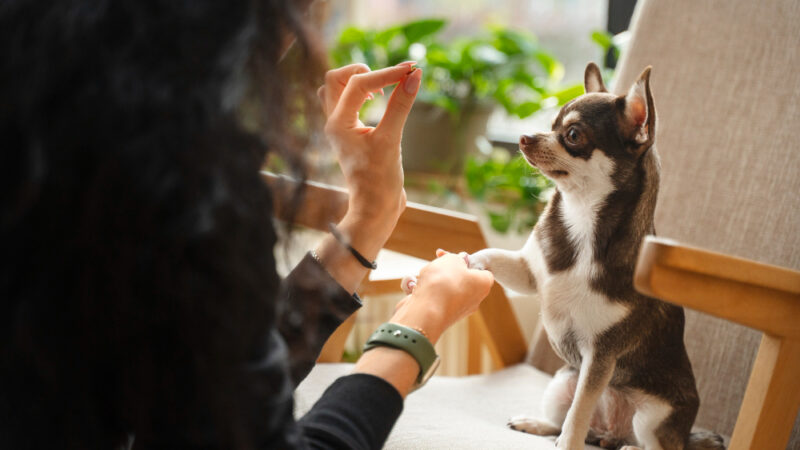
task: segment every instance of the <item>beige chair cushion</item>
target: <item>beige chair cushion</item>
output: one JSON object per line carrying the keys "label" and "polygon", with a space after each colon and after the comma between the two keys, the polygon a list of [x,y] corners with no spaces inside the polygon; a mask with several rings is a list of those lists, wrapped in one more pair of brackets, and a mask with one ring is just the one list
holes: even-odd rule
{"label": "beige chair cushion", "polygon": [[[781,266],[800,270],[800,134],[797,130],[800,113],[800,2],[789,0],[762,2],[747,0],[640,0],[634,19],[630,48],[624,53],[615,90],[621,93],[648,64],[653,66],[651,82],[658,114],[657,147],[662,159],[662,177],[656,217],[656,233],[681,242]],[[687,311],[686,341],[698,382],[702,402],[697,424],[725,434],[731,434],[760,338],[760,333],[691,311]],[[797,425],[789,448],[800,448]]]}
{"label": "beige chair cushion", "polygon": [[[510,430],[506,425],[508,418],[520,414],[536,414],[539,410],[541,397],[551,377],[526,364],[520,364],[491,374],[462,377],[433,377],[426,386],[408,396],[401,416],[389,437],[385,448],[406,450],[425,449],[473,449],[478,450],[501,449],[554,450],[554,438],[545,438]],[[298,388],[295,394],[295,416],[300,417],[310,409],[325,389],[337,378],[352,371],[352,364],[318,364]],[[598,449],[588,445],[586,449]]]}

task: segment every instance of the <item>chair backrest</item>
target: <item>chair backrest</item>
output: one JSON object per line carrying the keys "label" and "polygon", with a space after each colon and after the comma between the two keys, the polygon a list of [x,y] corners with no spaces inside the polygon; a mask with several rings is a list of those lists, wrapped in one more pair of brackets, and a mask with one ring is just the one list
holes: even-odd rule
{"label": "chair backrest", "polygon": [[[800,131],[800,55],[800,2],[789,0],[755,2],[748,0],[640,0],[633,20],[631,41],[617,73],[616,91],[621,94],[647,65],[653,65],[651,81],[658,117],[656,145],[662,160],[661,186],[656,214],[656,228],[658,235],[708,249],[800,270]],[[758,332],[692,311],[687,311],[686,341],[700,390],[701,408],[696,424],[731,435],[760,338]],[[797,419],[789,448],[800,448]]]}

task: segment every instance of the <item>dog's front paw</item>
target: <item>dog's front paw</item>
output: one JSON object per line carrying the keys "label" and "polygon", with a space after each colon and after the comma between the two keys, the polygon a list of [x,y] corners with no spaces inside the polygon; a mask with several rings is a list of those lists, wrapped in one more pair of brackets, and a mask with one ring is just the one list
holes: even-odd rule
{"label": "dog's front paw", "polygon": [[482,250],[477,252],[470,255],[466,255],[465,259],[469,268],[471,269],[486,270],[490,270],[489,265],[489,259],[485,250]]}
{"label": "dog's front paw", "polygon": [[560,433],[560,428],[545,420],[522,415],[510,418],[507,424],[508,427],[514,430],[541,436],[554,436]]}
{"label": "dog's front paw", "polygon": [[555,443],[555,447],[560,450],[583,450],[585,447],[585,442],[579,440],[571,439],[563,434],[557,437]]}
{"label": "dog's front paw", "polygon": [[585,438],[570,431],[568,424],[565,424],[560,435],[556,438],[555,443],[556,448],[560,450],[583,450],[585,447]]}

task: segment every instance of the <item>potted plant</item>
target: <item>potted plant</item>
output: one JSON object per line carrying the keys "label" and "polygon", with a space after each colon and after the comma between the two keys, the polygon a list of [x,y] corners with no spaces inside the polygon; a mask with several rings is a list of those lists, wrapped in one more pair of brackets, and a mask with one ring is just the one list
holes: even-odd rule
{"label": "potted plant", "polygon": [[424,19],[379,30],[370,30],[350,27],[343,30],[331,51],[333,62],[338,65],[360,62],[374,68],[390,66],[407,60],[415,60],[425,72],[422,87],[408,120],[403,138],[404,168],[409,171],[457,174],[462,171],[465,155],[475,152],[477,137],[485,135],[489,116],[498,105],[508,113],[524,119],[548,104],[559,105],[583,92],[579,84],[561,90],[557,85],[563,74],[563,67],[552,55],[542,48],[532,34],[493,25],[480,35],[445,42],[439,35],[447,23],[441,19]]}

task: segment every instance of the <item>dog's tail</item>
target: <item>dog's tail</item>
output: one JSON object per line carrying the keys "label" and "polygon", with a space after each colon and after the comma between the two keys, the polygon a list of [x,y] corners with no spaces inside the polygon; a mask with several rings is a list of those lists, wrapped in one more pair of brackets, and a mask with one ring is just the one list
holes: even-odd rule
{"label": "dog's tail", "polygon": [[692,432],[688,443],[687,450],[724,450],[725,448],[723,438],[718,434],[706,431]]}

